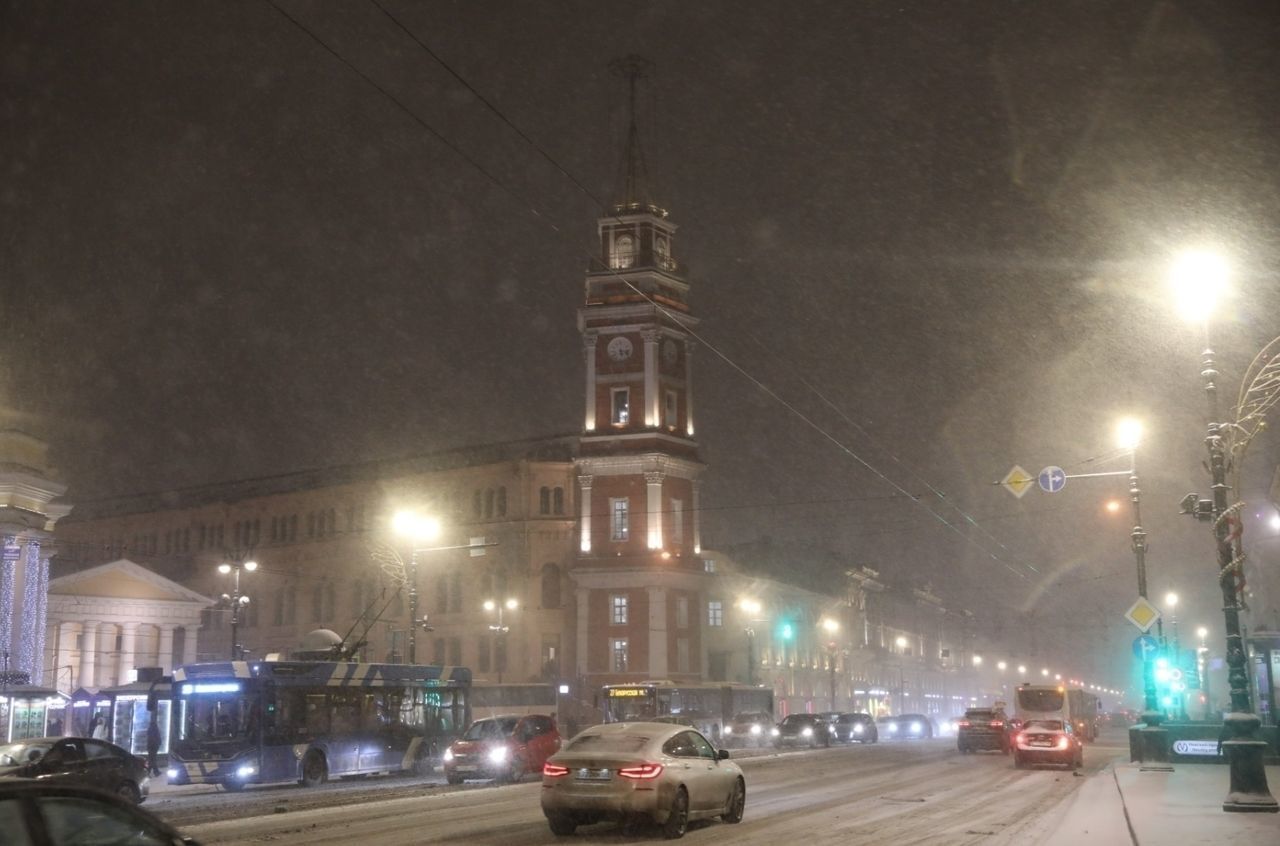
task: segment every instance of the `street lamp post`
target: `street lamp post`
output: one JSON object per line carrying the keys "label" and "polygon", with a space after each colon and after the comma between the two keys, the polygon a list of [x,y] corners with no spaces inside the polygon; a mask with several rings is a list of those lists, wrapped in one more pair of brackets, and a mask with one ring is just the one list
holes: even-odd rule
{"label": "street lamp post", "polygon": [[409,665],[416,664],[416,635],[420,622],[418,616],[418,604],[417,575],[419,542],[436,540],[440,531],[439,521],[433,518],[421,516],[411,511],[401,511],[394,514],[393,525],[396,533],[408,538],[413,544],[407,574],[409,606],[409,624],[407,636],[407,657]]}
{"label": "street lamp post", "polygon": [[830,711],[838,710],[836,706],[836,665],[838,653],[838,644],[835,637],[840,627],[838,621],[828,618],[824,618],[821,623],[822,627],[830,639],[827,644],[830,694]]}
{"label": "street lamp post", "polygon": [[1209,416],[1206,439],[1212,483],[1211,513],[1204,515],[1196,494],[1186,499],[1197,500],[1192,513],[1212,519],[1217,558],[1215,568],[1223,603],[1231,710],[1224,716],[1224,731],[1230,738],[1222,743],[1230,764],[1230,789],[1223,803],[1223,811],[1280,811],[1280,806],[1269,791],[1263,761],[1267,743],[1256,736],[1261,722],[1251,709],[1236,582],[1239,567],[1235,553],[1236,537],[1233,533],[1240,519],[1227,502],[1226,451],[1227,427],[1220,420],[1215,355],[1209,343],[1208,317],[1218,296],[1226,287],[1227,270],[1224,261],[1210,253],[1194,252],[1183,255],[1175,265],[1172,281],[1184,314],[1204,323],[1205,349],[1202,356],[1202,372]]}
{"label": "street lamp post", "polygon": [[1202,626],[1197,629],[1197,635],[1200,641],[1200,645],[1197,649],[1197,673],[1199,678],[1201,691],[1204,697],[1206,708],[1206,718],[1213,709],[1213,703],[1208,675],[1208,649],[1206,640],[1209,633],[1207,627]]}
{"label": "street lamp post", "polygon": [[258,565],[254,560],[248,560],[243,562],[223,563],[218,566],[218,572],[224,575],[233,574],[233,586],[231,594],[222,594],[223,601],[229,604],[231,613],[231,645],[230,654],[231,660],[241,660],[243,652],[238,640],[239,614],[242,607],[248,605],[251,598],[241,592],[240,578],[241,570],[252,572],[256,570]]}
{"label": "street lamp post", "polygon": [[[504,609],[514,611],[519,607],[517,600],[510,598],[501,603],[491,599],[485,600],[483,606],[486,611],[497,613],[497,622],[488,626],[489,630],[495,633],[494,663],[498,676],[497,683],[502,684],[502,676],[506,661],[506,636],[510,629],[504,622]],[[502,643],[502,649],[496,649],[498,643]]]}
{"label": "street lamp post", "polygon": [[746,657],[747,669],[747,681],[748,685],[754,686],[756,669],[755,646],[755,629],[752,623],[760,621],[759,615],[763,607],[758,600],[746,598],[738,601],[738,607],[748,615],[747,624],[744,628],[747,640],[747,653]]}
{"label": "street lamp post", "polygon": [[900,684],[899,687],[899,714],[905,713],[905,675],[902,662],[905,655],[905,650],[908,644],[907,638],[903,636],[898,636],[894,642],[899,649],[899,660],[898,667]]}
{"label": "street lamp post", "polygon": [[[1163,715],[1159,708],[1155,674],[1155,661],[1144,653],[1142,672],[1144,691],[1144,711],[1141,716],[1143,727],[1140,731],[1137,752],[1142,769],[1153,771],[1172,771],[1173,767],[1169,760],[1167,730],[1160,726]],[[1142,434],[1141,423],[1131,418],[1126,418],[1119,423],[1117,430],[1117,445],[1128,451],[1130,456],[1129,488],[1134,526],[1131,532],[1131,547],[1135,556],[1138,595],[1145,600],[1148,594],[1145,554],[1148,548],[1146,541],[1147,534],[1142,524],[1140,503],[1141,493],[1136,462],[1137,450]]]}

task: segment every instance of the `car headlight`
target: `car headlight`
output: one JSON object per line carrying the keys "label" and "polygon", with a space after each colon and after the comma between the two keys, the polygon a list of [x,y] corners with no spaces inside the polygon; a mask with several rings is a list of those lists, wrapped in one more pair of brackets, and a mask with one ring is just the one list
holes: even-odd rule
{"label": "car headlight", "polygon": [[733,730],[732,726],[724,726],[724,735],[733,735]]}
{"label": "car headlight", "polygon": [[452,761],[454,758],[451,748],[445,750],[442,757],[443,761],[448,762]]}
{"label": "car headlight", "polygon": [[864,726],[860,723],[853,725],[852,731],[857,734],[862,734],[864,731]]}
{"label": "car headlight", "polygon": [[502,763],[507,759],[508,753],[507,747],[503,746],[493,748],[489,751],[488,756],[489,761],[493,763]]}
{"label": "car headlight", "polygon": [[761,726],[757,725],[752,725],[750,728],[750,734],[755,735],[759,735],[761,732]]}
{"label": "car headlight", "polygon": [[910,727],[912,733],[919,733],[922,729],[921,724],[917,722],[913,722]]}
{"label": "car headlight", "polygon": [[771,735],[775,737],[780,736],[780,729],[775,727],[771,729]]}
{"label": "car headlight", "polygon": [[257,773],[257,767],[254,765],[241,765],[237,771],[237,776],[241,778],[246,778]]}
{"label": "car headlight", "polygon": [[801,732],[801,736],[809,737],[813,735],[813,729],[810,727],[805,727]]}
{"label": "car headlight", "polygon": [[895,723],[890,723],[886,726],[889,733],[896,733],[898,729],[898,725]]}

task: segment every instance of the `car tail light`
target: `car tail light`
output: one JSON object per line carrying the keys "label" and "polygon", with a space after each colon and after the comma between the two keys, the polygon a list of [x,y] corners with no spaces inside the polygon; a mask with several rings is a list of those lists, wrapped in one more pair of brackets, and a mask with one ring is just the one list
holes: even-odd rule
{"label": "car tail light", "polygon": [[1056,744],[1058,749],[1064,750],[1068,748],[1069,744],[1069,740],[1067,736],[1064,735],[1059,737]]}
{"label": "car tail light", "polygon": [[957,726],[962,728],[965,727],[970,727],[970,722],[967,720],[961,720],[957,722]]}
{"label": "car tail light", "polygon": [[617,772],[620,777],[637,780],[647,780],[657,778],[663,771],[663,765],[659,763],[647,763],[637,766],[620,768]]}
{"label": "car tail light", "polygon": [[999,728],[1003,728],[1004,724],[1003,721],[994,720],[989,723],[991,727]]}
{"label": "car tail light", "polygon": [[1025,744],[1026,737],[1025,733],[1019,732],[1014,739],[1017,744]]}
{"label": "car tail light", "polygon": [[551,778],[562,777],[568,775],[569,768],[548,762],[543,765],[543,775]]}

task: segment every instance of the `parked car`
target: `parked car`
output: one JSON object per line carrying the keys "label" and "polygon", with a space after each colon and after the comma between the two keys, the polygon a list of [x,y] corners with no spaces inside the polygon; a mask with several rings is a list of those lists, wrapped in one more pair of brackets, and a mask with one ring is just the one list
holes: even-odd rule
{"label": "parked car", "polygon": [[135,846],[197,846],[196,842],[124,798],[95,789],[30,780],[9,778],[0,780],[0,830],[3,834],[3,842],[33,846],[82,846],[86,844],[131,844]]}
{"label": "parked car", "polygon": [[832,738],[831,724],[816,714],[801,713],[788,715],[778,725],[773,734],[773,742],[775,746],[807,746],[811,747],[830,746]]}
{"label": "parked car", "polygon": [[724,730],[725,745],[748,746],[762,746],[767,744],[770,740],[774,722],[772,715],[764,712],[746,712],[737,714]]}
{"label": "parked car", "polygon": [[867,743],[874,743],[878,741],[878,731],[874,719],[867,713],[843,713],[838,716],[833,726],[833,738],[839,742],[850,743],[854,742]]}
{"label": "parked car", "polygon": [[887,739],[925,739],[934,737],[933,724],[929,717],[919,714],[904,714],[881,718],[880,727]]}
{"label": "parked car", "polygon": [[546,715],[513,716],[480,719],[473,722],[460,739],[451,744],[443,756],[443,768],[448,783],[457,785],[468,779],[492,779],[516,782],[526,774],[540,772],[545,761],[560,748],[561,738],[553,718]]}
{"label": "parked car", "polygon": [[1010,750],[1010,731],[1008,718],[1003,710],[992,708],[972,708],[967,710],[958,723],[957,740],[957,748],[962,753],[969,753],[979,751],[999,751],[1007,755]]}
{"label": "parked car", "polygon": [[690,728],[669,723],[638,722],[605,724],[582,731],[547,761],[543,768],[542,808],[552,832],[559,837],[573,834],[577,827],[605,820],[624,821],[651,820],[661,826],[667,838],[682,838],[690,821],[718,817],[728,823],[740,823],[745,809],[746,787],[742,771],[730,758],[727,750],[716,750],[702,734]]}
{"label": "parked car", "polygon": [[1014,737],[1013,752],[1015,767],[1020,769],[1033,764],[1056,764],[1072,768],[1083,767],[1083,744],[1072,728],[1069,721],[1032,719],[1025,722]]}
{"label": "parked car", "polygon": [[145,761],[106,741],[79,737],[47,737],[13,742],[0,746],[0,779],[35,779],[44,784],[76,786],[94,788],[115,794],[135,804],[143,802],[149,794],[149,772]]}

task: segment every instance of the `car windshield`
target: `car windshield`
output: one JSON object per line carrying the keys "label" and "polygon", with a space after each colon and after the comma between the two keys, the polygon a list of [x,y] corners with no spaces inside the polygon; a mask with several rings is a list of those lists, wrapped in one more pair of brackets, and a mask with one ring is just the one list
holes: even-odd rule
{"label": "car windshield", "polygon": [[859,714],[842,714],[837,721],[842,724],[857,723],[864,722],[869,719],[867,715]]}
{"label": "car windshield", "polygon": [[1032,730],[1063,731],[1063,722],[1059,720],[1031,720],[1026,723],[1024,728]]}
{"label": "car windshield", "polygon": [[995,714],[989,710],[970,710],[965,712],[964,719],[972,721],[987,721],[995,719]]}
{"label": "car windshield", "polygon": [[798,715],[788,715],[782,722],[782,726],[787,727],[806,725],[812,724],[816,719],[814,715],[808,714],[802,714]]}
{"label": "car windshield", "polygon": [[508,719],[487,719],[474,722],[467,730],[463,736],[463,740],[473,741],[506,738],[512,734],[518,721],[515,717]]}
{"label": "car windshield", "polygon": [[0,746],[0,766],[16,766],[37,760],[49,750],[51,744],[43,743],[21,742]]}
{"label": "car windshield", "polygon": [[740,722],[744,723],[753,722],[766,722],[771,721],[767,714],[759,713],[741,713],[734,717],[734,722]]}
{"label": "car windshield", "polygon": [[602,733],[582,734],[571,741],[566,747],[566,751],[577,752],[624,753],[632,753],[640,751],[650,742],[651,738],[647,736],[626,734]]}
{"label": "car windshield", "polygon": [[1022,711],[1040,712],[1058,711],[1062,709],[1065,701],[1065,695],[1062,691],[1055,689],[1036,689],[1021,689],[1017,691],[1018,706]]}

